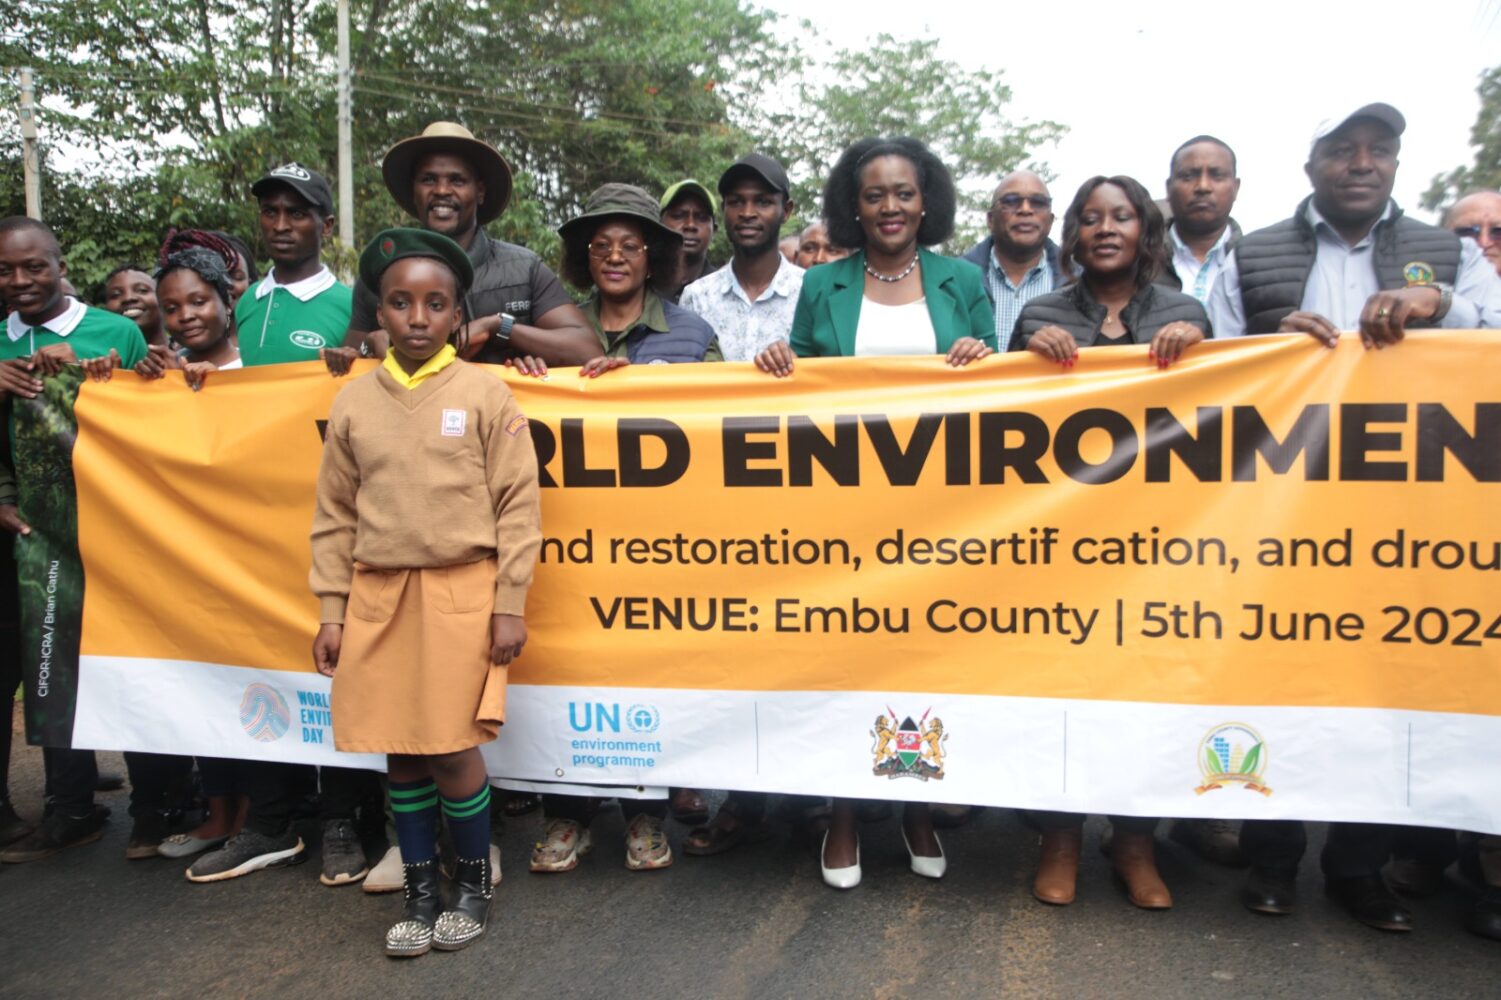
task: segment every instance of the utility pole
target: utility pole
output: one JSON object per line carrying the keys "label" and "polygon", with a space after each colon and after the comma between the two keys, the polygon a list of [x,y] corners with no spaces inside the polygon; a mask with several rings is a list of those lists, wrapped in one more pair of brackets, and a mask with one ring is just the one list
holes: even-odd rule
{"label": "utility pole", "polygon": [[32,68],[22,68],[19,72],[20,82],[19,115],[23,145],[23,165],[26,214],[31,217],[41,221],[40,168],[33,73]]}
{"label": "utility pole", "polygon": [[338,100],[337,107],[338,129],[338,207],[339,237],[349,251],[353,251],[355,242],[352,154],[352,83],[350,41],[350,25],[348,0],[337,0],[338,63]]}

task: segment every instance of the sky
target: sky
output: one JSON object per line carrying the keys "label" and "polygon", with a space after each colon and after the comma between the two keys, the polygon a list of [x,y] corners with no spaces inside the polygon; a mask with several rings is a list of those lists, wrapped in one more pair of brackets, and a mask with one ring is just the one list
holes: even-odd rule
{"label": "sky", "polygon": [[1257,4],[1055,1],[1033,5],[932,0],[841,0],[758,0],[763,6],[796,19],[807,18],[838,48],[856,47],[883,31],[901,38],[937,37],[941,55],[967,68],[1001,69],[1013,92],[1008,116],[1017,121],[1057,120],[1071,129],[1063,140],[1034,154],[1053,171],[1050,193],[1065,207],[1083,180],[1097,174],[1133,176],[1161,198],[1171,153],[1183,140],[1200,133],[1215,134],[1236,149],[1242,185],[1234,216],[1248,231],[1287,218],[1310,189],[1304,171],[1310,139],[1319,121],[1378,99],[1395,105],[1407,118],[1394,197],[1403,209],[1426,221],[1438,221],[1417,204],[1434,176],[1473,161],[1469,135],[1480,106],[1476,90],[1482,71],[1501,62],[1501,0],[1431,0],[1418,4],[1381,0],[1328,2],[1267,0]]}

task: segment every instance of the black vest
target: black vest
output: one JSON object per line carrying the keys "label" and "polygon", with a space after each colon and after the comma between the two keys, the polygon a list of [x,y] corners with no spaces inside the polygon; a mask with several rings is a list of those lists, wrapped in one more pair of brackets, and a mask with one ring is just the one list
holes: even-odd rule
{"label": "black vest", "polygon": [[[1302,201],[1293,217],[1245,236],[1236,251],[1240,291],[1249,334],[1275,333],[1284,317],[1300,309],[1317,251],[1316,235],[1306,216],[1311,197]],[[1460,239],[1448,231],[1410,219],[1397,209],[1392,217],[1376,223],[1373,263],[1382,290],[1399,289],[1411,284],[1438,282],[1452,286],[1456,281],[1461,253]],[[1411,279],[1404,273],[1410,264],[1426,264],[1431,273]],[[1432,325],[1414,321],[1411,326]]]}

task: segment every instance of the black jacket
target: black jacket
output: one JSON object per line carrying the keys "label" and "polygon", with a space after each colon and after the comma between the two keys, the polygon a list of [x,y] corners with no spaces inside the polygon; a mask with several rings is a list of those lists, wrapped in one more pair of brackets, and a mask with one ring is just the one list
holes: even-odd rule
{"label": "black jacket", "polygon": [[1134,343],[1145,344],[1165,325],[1179,321],[1195,324],[1204,331],[1206,338],[1212,337],[1212,330],[1205,308],[1193,297],[1160,285],[1151,285],[1137,292],[1121,313],[1121,320],[1126,329],[1126,334],[1113,340],[1099,335],[1108,311],[1091,294],[1085,282],[1080,280],[1062,289],[1032,299],[1023,307],[1010,340],[1009,351],[1024,350],[1033,335],[1044,326],[1057,326],[1067,330],[1081,347]]}

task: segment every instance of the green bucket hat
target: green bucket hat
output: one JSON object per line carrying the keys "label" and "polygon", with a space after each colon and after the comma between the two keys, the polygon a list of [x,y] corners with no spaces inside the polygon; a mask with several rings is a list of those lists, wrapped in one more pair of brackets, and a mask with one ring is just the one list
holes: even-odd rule
{"label": "green bucket hat", "polygon": [[362,283],[374,293],[378,294],[383,273],[392,264],[401,259],[419,257],[435,259],[447,265],[457,277],[461,297],[467,293],[473,282],[473,266],[466,252],[450,238],[428,230],[413,228],[389,228],[377,234],[362,253],[359,262],[359,276]]}
{"label": "green bucket hat", "polygon": [[623,217],[640,224],[649,242],[666,240],[674,246],[681,245],[682,236],[660,222],[658,203],[645,190],[634,185],[619,183],[608,183],[599,187],[589,196],[582,214],[562,224],[557,230],[565,242],[571,246],[576,240],[586,240],[591,236],[600,222],[609,217]]}

